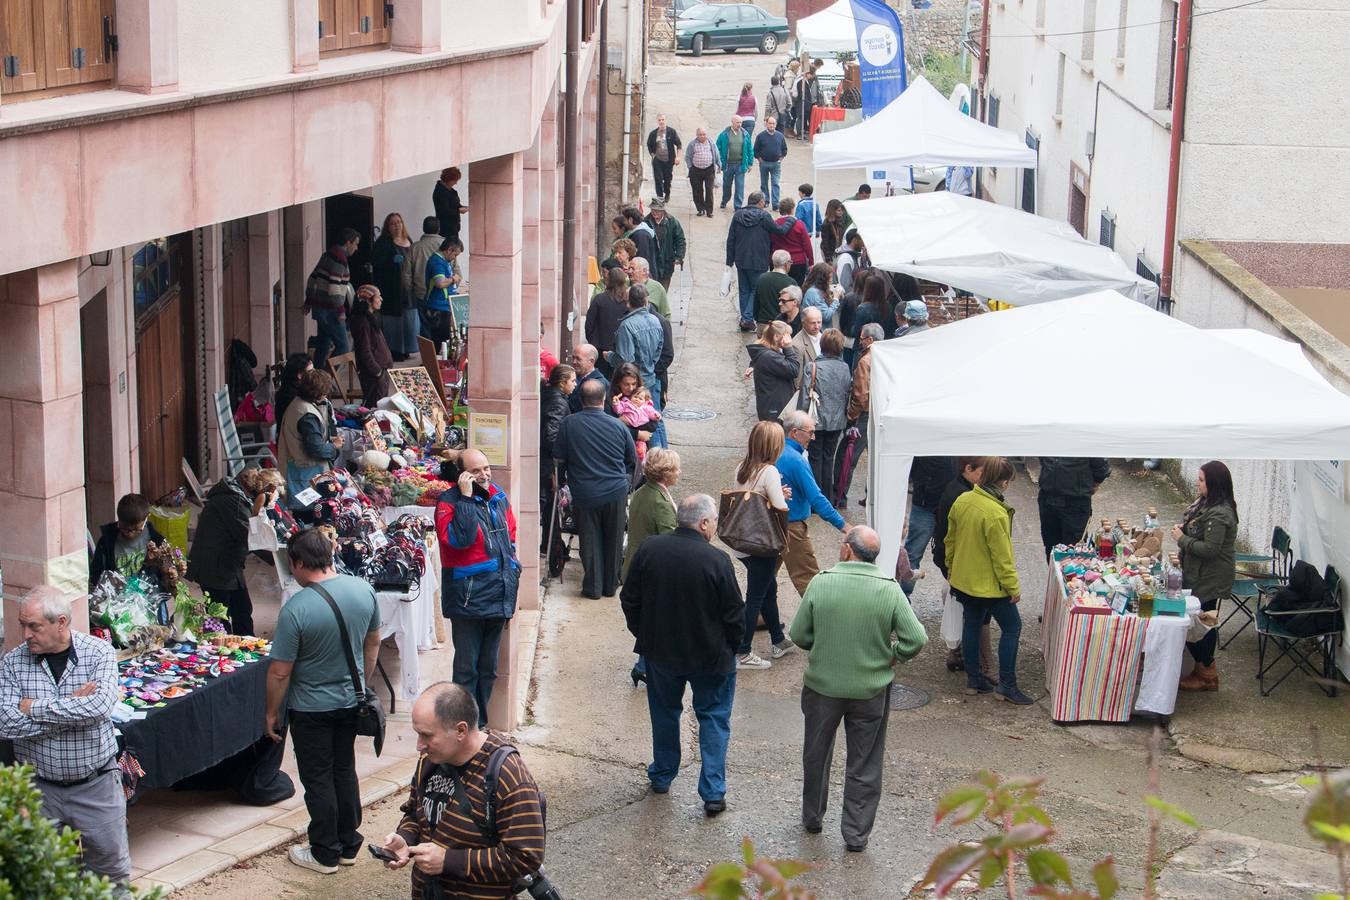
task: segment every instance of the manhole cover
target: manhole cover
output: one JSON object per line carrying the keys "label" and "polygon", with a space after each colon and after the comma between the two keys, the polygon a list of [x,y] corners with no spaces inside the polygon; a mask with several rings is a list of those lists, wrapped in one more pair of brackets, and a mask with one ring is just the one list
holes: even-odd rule
{"label": "manhole cover", "polygon": [[890,705],[892,710],[905,710],[916,709],[926,705],[930,702],[929,694],[920,689],[906,686],[898,682],[893,682],[891,686]]}
{"label": "manhole cover", "polygon": [[704,409],[676,407],[672,406],[662,410],[662,416],[667,419],[682,421],[704,421],[714,419],[717,413]]}

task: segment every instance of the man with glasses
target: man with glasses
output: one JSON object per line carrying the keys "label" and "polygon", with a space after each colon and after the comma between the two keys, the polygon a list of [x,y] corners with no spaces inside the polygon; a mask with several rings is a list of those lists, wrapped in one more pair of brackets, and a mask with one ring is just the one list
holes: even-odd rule
{"label": "man with glasses", "polygon": [[800,595],[805,596],[808,585],[820,569],[809,533],[807,520],[813,513],[844,533],[846,522],[820,491],[811,472],[806,452],[815,434],[816,427],[809,413],[794,409],[781,417],[785,435],[784,449],[776,463],[788,498],[788,520],[786,540],[782,556],[783,562],[794,585]]}
{"label": "man with glasses", "polygon": [[117,505],[117,520],[102,526],[91,563],[89,586],[92,591],[105,571],[119,571],[139,558],[135,567],[144,575],[158,582],[158,575],[145,568],[144,562],[147,548],[152,543],[165,540],[148,521],[150,510],[150,501],[141,494],[133,493],[122,496]]}

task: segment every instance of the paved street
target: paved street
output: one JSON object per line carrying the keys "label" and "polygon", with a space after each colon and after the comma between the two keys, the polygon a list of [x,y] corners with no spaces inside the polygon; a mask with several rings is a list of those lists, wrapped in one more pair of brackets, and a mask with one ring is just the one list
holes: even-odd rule
{"label": "paved street", "polygon": [[[706,820],[697,793],[697,742],[687,715],[684,768],[667,796],[649,794],[644,769],[651,749],[644,689],[628,682],[632,643],[616,602],[581,600],[576,560],[545,597],[527,721],[518,733],[525,756],[549,799],[547,872],[569,898],[654,898],[684,895],[713,861],[738,857],[740,837],[749,835],[764,854],[808,859],[817,869],[802,880],[822,897],[890,897],[904,894],[952,833],[931,828],[934,803],[944,790],[982,768],[1047,777],[1046,807],[1056,822],[1056,846],[1083,876],[1092,862],[1113,854],[1129,896],[1138,896],[1142,882],[1148,725],[1059,727],[1050,722],[1044,704],[1021,708],[962,695],[963,677],[944,670],[938,577],[928,560],[913,605],[930,633],[930,647],[898,672],[901,681],[928,693],[931,703],[890,717],[884,796],[868,852],[846,855],[839,829],[843,741],[839,740],[830,809],[822,835],[806,835],[799,826],[801,721],[798,697],[806,655],[798,652],[762,672],[740,672],[733,716],[726,814]],[[1261,700],[1254,687],[1254,641],[1245,635],[1218,659],[1223,692],[1181,697],[1161,769],[1161,795],[1193,813],[1209,831],[1201,837],[1178,827],[1163,828],[1162,853],[1181,852],[1163,873],[1164,894],[1176,897],[1306,896],[1333,869],[1331,858],[1313,851],[1300,823],[1304,796],[1291,771],[1309,763],[1306,721],[1328,716],[1322,747],[1333,761],[1345,762],[1350,750],[1344,706],[1292,684],[1279,700]],[[670,292],[679,339],[670,400],[671,445],[681,453],[684,477],[675,493],[718,492],[729,485],[754,416],[750,385],[742,380],[744,337],[735,331],[734,299],[717,297],[729,209],[711,220],[695,217],[682,167],[677,170],[671,210],[685,225],[691,250]],[[773,62],[744,51],[694,59],[655,53],[649,73],[648,118],[662,111],[686,141],[702,123],[715,134],[732,112],[738,86],[751,79],[762,99]],[[257,889],[284,897],[407,897],[407,876],[385,872],[364,854],[357,868],[326,878],[299,871],[277,851],[184,892],[187,897],[242,896]],[[1038,617],[1045,588],[1033,485],[1021,473],[1008,494],[1017,511],[1014,538],[1024,590],[1020,684],[1035,697],[1045,695]],[[1098,513],[1135,517],[1154,504],[1176,522],[1185,502],[1160,475],[1119,467],[1096,498]],[[782,180],[785,195],[810,176],[809,145],[792,141]],[[397,821],[397,796],[369,810],[364,834],[379,841]],[[813,535],[824,566],[837,559],[837,533],[813,519]],[[817,198],[852,195],[856,172],[817,181]],[[785,577],[778,593],[785,623],[799,600]],[[862,522],[860,478],[846,515]],[[755,650],[767,656],[768,638],[760,632]]]}

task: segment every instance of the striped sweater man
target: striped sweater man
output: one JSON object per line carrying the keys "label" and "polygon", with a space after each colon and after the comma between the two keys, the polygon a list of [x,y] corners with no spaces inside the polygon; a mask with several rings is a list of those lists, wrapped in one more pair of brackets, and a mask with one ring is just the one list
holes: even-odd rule
{"label": "striped sweater man", "polygon": [[875,565],[880,543],[875,530],[857,525],[847,531],[837,565],[813,577],[789,631],[792,641],[810,654],[800,701],[805,718],[802,824],[809,833],[820,833],[826,808],[834,739],[841,719],[846,724],[847,760],[841,827],[847,851],[860,852],[866,848],[880,797],[893,662],[911,659],[926,645],[927,636],[896,580]]}

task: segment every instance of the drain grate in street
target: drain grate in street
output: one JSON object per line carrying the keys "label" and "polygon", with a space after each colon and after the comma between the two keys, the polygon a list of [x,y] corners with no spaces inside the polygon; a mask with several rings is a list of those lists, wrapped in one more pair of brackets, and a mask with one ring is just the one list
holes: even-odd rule
{"label": "drain grate in street", "polygon": [[921,689],[906,686],[898,682],[891,683],[890,706],[893,711],[916,709],[927,705],[930,701],[929,695]]}
{"label": "drain grate in street", "polygon": [[707,421],[716,417],[717,413],[704,409],[672,406],[662,410],[662,416],[667,419],[681,421]]}

